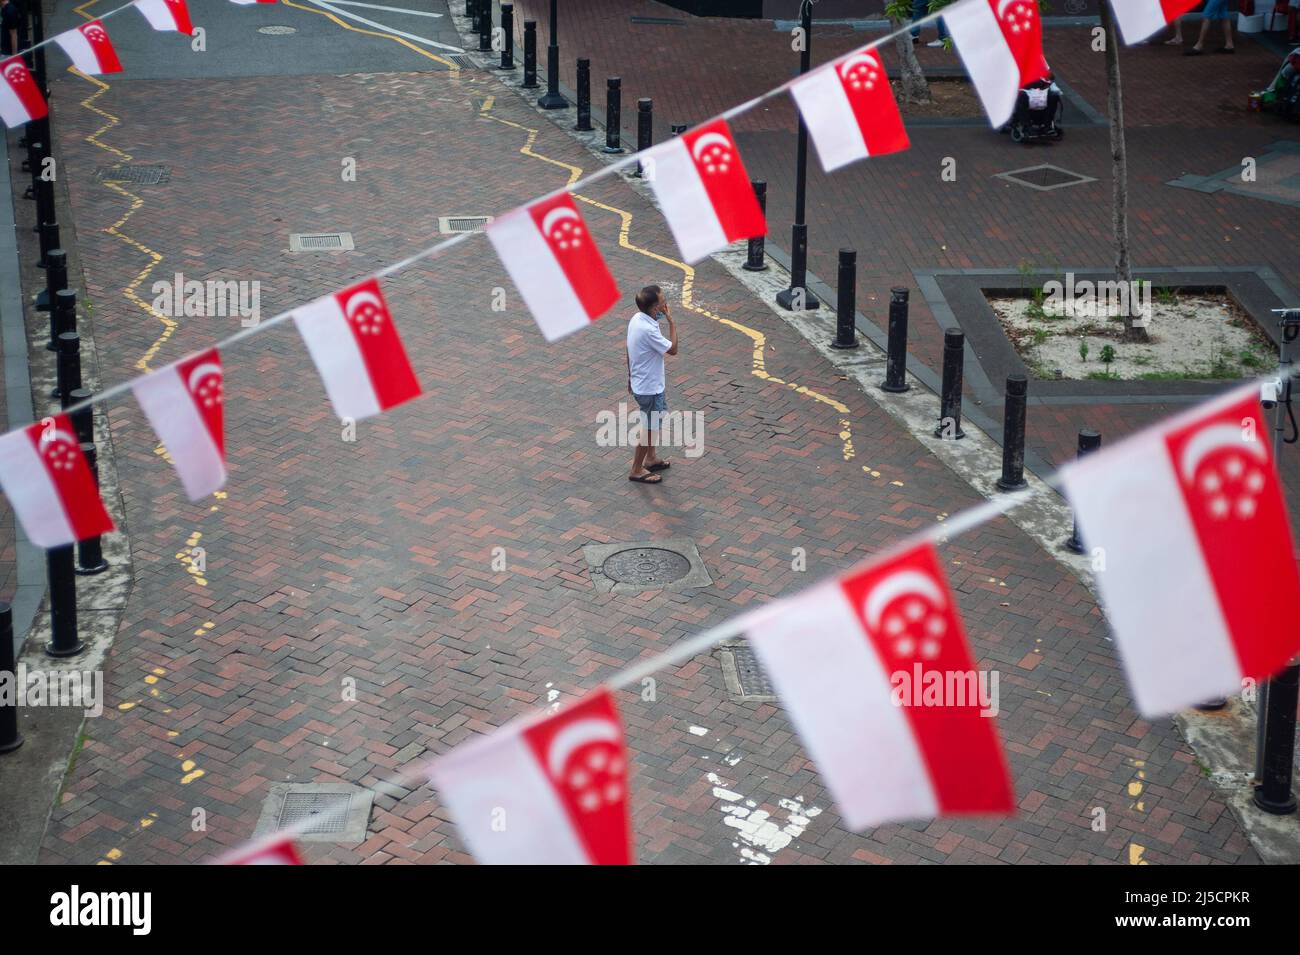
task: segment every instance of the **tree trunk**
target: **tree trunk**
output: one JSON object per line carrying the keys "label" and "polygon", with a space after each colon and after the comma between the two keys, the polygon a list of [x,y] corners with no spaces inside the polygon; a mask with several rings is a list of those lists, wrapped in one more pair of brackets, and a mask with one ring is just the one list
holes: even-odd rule
{"label": "tree trunk", "polygon": [[[1127,164],[1120,69],[1118,52],[1119,44],[1113,16],[1107,3],[1099,3],[1099,14],[1104,31],[1113,191],[1112,227],[1116,253],[1115,268],[1117,280],[1129,284],[1132,279],[1129,242]],[[1149,340],[1147,329],[1135,323],[1134,308],[1129,308],[1123,318],[1125,329],[1124,341],[1144,342]]]}
{"label": "tree trunk", "polygon": [[[929,87],[914,51],[910,35],[904,31],[895,40],[900,62],[900,82],[902,99],[905,104],[928,103],[932,100]],[[891,31],[901,29],[905,24],[896,17],[889,16]]]}

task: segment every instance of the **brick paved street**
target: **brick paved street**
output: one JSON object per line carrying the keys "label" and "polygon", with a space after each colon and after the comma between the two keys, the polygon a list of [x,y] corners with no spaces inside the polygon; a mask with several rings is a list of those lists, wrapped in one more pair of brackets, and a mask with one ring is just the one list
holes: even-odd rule
{"label": "brick paved street", "polygon": [[[373,784],[533,708],[566,701],[622,666],[834,571],[981,498],[713,260],[686,270],[658,212],[616,177],[579,193],[625,301],[596,327],[547,347],[481,236],[383,283],[427,396],[361,426],[345,441],[301,342],[288,324],[248,339],[224,355],[229,486],[209,501],[190,505],[133,403],[112,405],[113,444],[133,549],[133,587],[106,673],[108,706],[87,732],[48,827],[40,862],[201,862],[250,837],[270,786],[287,781]],[[106,384],[162,365],[239,329],[238,316],[160,321],[148,308],[152,283],[173,278],[259,280],[264,319],[428,245],[443,215],[494,215],[597,166],[597,160],[488,74],[424,56],[421,71],[94,81],[67,72],[54,79],[58,139]],[[658,675],[657,701],[619,692],[631,749],[636,850],[642,863],[822,862],[1255,863],[1258,857],[1171,722],[1137,717],[1105,623],[1086,588],[1009,521],[995,521],[940,548],[980,665],[1002,673],[1000,726],[1014,775],[1019,814],[1012,820],[945,820],[848,833],[779,706],[731,701],[714,653]],[[1106,129],[1080,127],[1051,149],[1024,151],[982,127],[915,127],[912,152],[810,179],[811,270],[832,280],[837,247],[859,248],[859,309],[880,321],[891,283],[913,288],[913,357],[935,367],[939,331],[917,290],[916,270],[1107,262]],[[1126,53],[1139,265],[1270,265],[1286,282],[1295,242],[1289,206],[1163,186],[1186,171],[1209,175],[1296,131],[1204,106],[1245,100],[1244,84],[1276,59],[1248,42],[1230,64],[1185,60],[1162,48]],[[566,61],[590,55],[595,79],[619,70],[626,103],[653,94],[661,130],[720,110],[790,75],[789,38],[762,24],[720,20],[657,28],[654,55],[630,56],[629,15],[682,16],[649,0],[573,0],[561,25]],[[683,343],[670,372],[669,402],[705,415],[705,454],[675,462],[661,488],[629,485],[626,450],[597,445],[597,415],[624,402],[623,339],[633,291],[653,280],[676,291]],[[428,787],[378,794],[367,841],[354,847],[307,844],[309,860],[345,863],[469,862],[445,810]],[[694,540],[714,583],[697,591],[613,595],[594,588],[583,546],[678,537]],[[793,116],[783,104],[738,126],[750,173],[770,181],[773,241],[787,245]],[[1031,445],[1052,462],[1072,453],[1074,429],[1095,424],[1110,440],[1173,406],[1095,403],[1031,408]],[[1098,110],[1104,105],[1081,29],[1051,32],[1048,53],[1064,79]],[[991,175],[1035,162],[1054,162],[1100,181],[1050,193],[1019,191]],[[158,187],[97,182],[96,166],[126,162],[168,164],[171,180]],[[355,252],[288,253],[290,232],[351,231]],[[818,59],[864,41],[862,33],[833,27],[818,42]],[[269,21],[302,26],[320,13],[286,1]],[[958,157],[959,181],[938,185],[939,159]],[[349,37],[383,63],[384,37]],[[341,181],[344,158],[356,158],[357,182]],[[1184,89],[1217,69],[1208,94]],[[790,569],[794,548],[807,551],[807,572]],[[538,16],[539,0],[522,0],[518,17]],[[492,311],[494,288],[505,288],[509,308]]]}

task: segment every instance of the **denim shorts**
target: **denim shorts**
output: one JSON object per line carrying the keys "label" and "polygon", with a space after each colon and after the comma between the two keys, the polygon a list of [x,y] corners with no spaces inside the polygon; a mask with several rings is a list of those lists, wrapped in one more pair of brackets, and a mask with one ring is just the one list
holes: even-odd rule
{"label": "denim shorts", "polygon": [[658,430],[658,416],[668,411],[664,392],[653,395],[633,395],[641,412],[643,426],[653,430]]}
{"label": "denim shorts", "polygon": [[1231,18],[1227,8],[1227,0],[1207,0],[1202,16],[1206,20],[1226,20]]}

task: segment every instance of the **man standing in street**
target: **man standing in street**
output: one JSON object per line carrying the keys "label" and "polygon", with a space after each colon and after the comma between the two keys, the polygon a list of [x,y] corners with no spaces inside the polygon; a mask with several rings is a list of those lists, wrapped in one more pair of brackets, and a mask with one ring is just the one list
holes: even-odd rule
{"label": "man standing in street", "polygon": [[15,0],[0,0],[0,56],[7,57],[18,52],[20,22],[21,18],[21,11]]}
{"label": "man standing in street", "polygon": [[[649,285],[636,295],[637,313],[630,319],[627,335],[628,392],[636,399],[641,413],[642,423],[641,436],[635,451],[630,480],[638,483],[657,484],[662,482],[661,473],[671,466],[657,455],[655,438],[661,418],[667,410],[665,398],[665,355],[678,355],[678,337],[669,304],[658,285]],[[660,316],[668,322],[668,337],[662,334],[659,323]]]}

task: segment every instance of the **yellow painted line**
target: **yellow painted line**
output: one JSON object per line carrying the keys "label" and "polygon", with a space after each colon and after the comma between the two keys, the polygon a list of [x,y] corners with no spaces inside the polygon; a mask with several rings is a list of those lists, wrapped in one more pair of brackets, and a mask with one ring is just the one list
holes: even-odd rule
{"label": "yellow painted line", "polygon": [[[830,407],[843,416],[851,411],[845,404],[823,393],[775,376],[767,371],[765,358],[766,336],[761,332],[731,319],[725,318],[695,303],[694,298],[695,270],[690,265],[633,243],[629,238],[633,215],[627,211],[576,193],[574,199],[620,217],[619,242],[621,247],[652,259],[682,272],[681,304],[687,309],[734,330],[748,338],[751,344],[751,374],[770,383],[782,385]],[[534,147],[540,131],[491,114],[496,98],[488,95],[480,107],[481,116],[526,133],[527,138],[519,153],[566,170],[569,177],[566,185],[571,186],[581,178],[583,171],[581,167],[537,153]],[[855,457],[850,420],[841,418],[839,436],[842,442],[844,461]],[[863,468],[866,472],[877,478],[880,473]]]}
{"label": "yellow painted line", "polygon": [[416,53],[446,66],[453,74],[458,75],[460,71],[459,65],[453,61],[432,53],[405,39],[391,34],[364,29],[350,25],[330,12],[310,7],[300,5],[289,0],[279,0],[283,5],[324,16],[344,29],[366,35],[391,40],[398,43]]}

